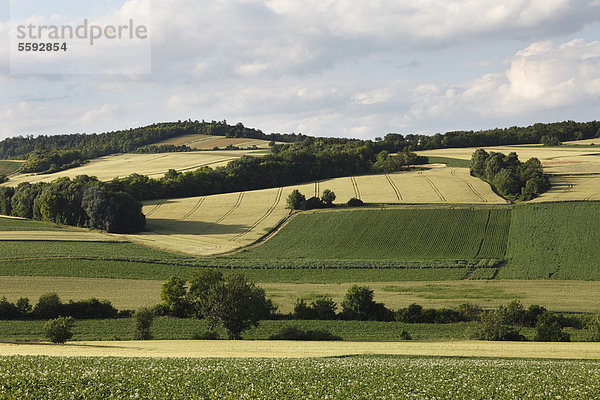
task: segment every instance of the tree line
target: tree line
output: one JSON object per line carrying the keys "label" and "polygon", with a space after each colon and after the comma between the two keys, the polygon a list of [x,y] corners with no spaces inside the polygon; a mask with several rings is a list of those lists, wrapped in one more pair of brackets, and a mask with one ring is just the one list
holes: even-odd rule
{"label": "tree line", "polygon": [[[191,134],[200,134],[241,138],[250,138],[289,143],[307,142],[309,146],[316,140],[323,140],[301,134],[264,133],[260,130],[246,127],[241,123],[229,126],[226,121],[187,121],[159,123],[133,129],[113,131],[99,134],[78,134],[27,136],[19,136],[0,141],[0,158],[11,159],[27,159],[34,151],[31,164],[36,166],[36,170],[29,168],[31,172],[43,172],[52,170],[51,165],[56,164],[55,170],[67,168],[75,161],[80,163],[92,158],[116,153],[133,152],[190,151],[189,146],[176,146],[162,145],[145,147],[170,138]],[[477,131],[453,131],[431,135],[390,133],[373,141],[341,138],[328,138],[324,143],[328,145],[368,145],[376,154],[384,150],[390,153],[457,147],[472,147],[523,144],[536,144],[557,145],[564,141],[588,139],[600,137],[600,121],[583,122],[565,121],[545,124],[539,123],[524,127],[499,128]],[[79,151],[78,159],[61,161],[56,155],[57,150]],[[51,158],[55,158],[46,169],[44,164]]]}
{"label": "tree line", "polygon": [[531,158],[525,162],[521,162],[515,152],[512,152],[507,155],[497,152],[487,152],[483,149],[478,149],[473,153],[470,164],[470,174],[488,182],[504,197],[515,200],[530,200],[549,189],[550,185],[548,176],[544,174],[541,162],[536,158]]}
{"label": "tree line", "polygon": [[47,293],[41,295],[37,303],[33,307],[28,298],[23,297],[14,302],[9,302],[4,296],[0,301],[0,320],[44,320],[56,318],[60,316],[69,316],[78,319],[105,319],[123,317],[130,317],[133,313],[129,310],[118,311],[108,300],[100,300],[93,298],[86,300],[70,301],[63,303],[57,293]]}
{"label": "tree line", "polygon": [[113,233],[129,233],[138,232],[144,229],[146,220],[142,210],[142,204],[131,195],[124,192],[115,190],[111,185],[98,181],[96,177],[78,176],[72,180],[67,177],[60,178],[50,183],[21,183],[16,188],[8,187],[0,187],[0,214],[32,219],[48,221],[60,224],[101,229]]}
{"label": "tree line", "polygon": [[309,143],[305,141],[287,145],[274,145],[272,153],[261,157],[244,156],[238,159],[230,161],[226,166],[211,168],[207,166],[191,171],[181,172],[171,169],[162,178],[150,178],[144,175],[134,174],[127,177],[113,180],[106,183],[115,191],[128,193],[140,200],[202,196],[222,193],[262,189],[285,186],[317,180],[395,170],[407,169],[409,165],[422,164],[427,162],[427,158],[418,156],[411,152],[404,152],[396,155],[375,153],[372,146],[355,144],[329,144],[327,140],[317,139]]}

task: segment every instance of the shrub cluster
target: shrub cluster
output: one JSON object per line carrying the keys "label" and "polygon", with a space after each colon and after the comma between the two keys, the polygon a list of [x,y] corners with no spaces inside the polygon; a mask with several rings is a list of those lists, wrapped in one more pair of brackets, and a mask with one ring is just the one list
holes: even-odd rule
{"label": "shrub cluster", "polygon": [[131,233],[143,230],[146,222],[142,209],[142,204],[129,194],[116,190],[109,185],[101,182],[96,177],[78,176],[72,180],[68,177],[60,178],[50,183],[43,182],[34,184],[22,183],[15,188],[7,187],[0,187],[0,214],[39,220],[43,220],[66,225],[97,228],[116,233]]}
{"label": "shrub cluster", "polygon": [[11,303],[4,296],[0,301],[0,320],[37,319],[35,320],[48,319],[53,319],[59,316],[69,316],[78,319],[96,319],[115,318],[129,315],[128,311],[120,312],[107,300],[101,301],[95,298],[86,300],[74,301],[71,300],[67,303],[63,303],[55,292],[41,295],[38,302],[33,308],[28,298],[21,298],[15,303]]}
{"label": "shrub cluster", "polygon": [[[570,341],[570,335],[562,330],[566,326],[571,326],[571,323],[581,324],[572,319],[561,317],[560,315],[553,313],[538,305],[532,305],[526,310],[519,301],[515,300],[504,306],[500,306],[495,310],[486,311],[481,314],[480,321],[480,325],[474,335],[476,339],[500,341],[511,340],[526,340],[520,332],[523,327],[532,327],[536,328],[535,341],[558,341],[562,342],[566,341]],[[566,323],[570,325],[562,325]]]}
{"label": "shrub cluster", "polygon": [[293,327],[287,327],[281,330],[279,333],[269,336],[269,340],[287,340],[310,341],[338,341],[343,339],[339,336],[335,335],[330,332],[326,330],[304,330],[297,327],[291,326]]}
{"label": "shrub cluster", "polygon": [[516,153],[512,152],[507,155],[497,152],[488,153],[483,149],[478,149],[473,154],[471,159],[470,170],[471,175],[475,176],[487,181],[502,195],[508,198],[523,200],[530,200],[547,190],[550,186],[548,176],[543,173],[543,168],[541,162],[536,158],[531,158],[524,163],[519,160]]}
{"label": "shrub cluster", "polygon": [[307,210],[332,207],[336,197],[335,193],[329,189],[325,189],[322,194],[321,198],[315,196],[308,199],[298,190],[294,189],[288,196],[286,204],[286,208],[294,210]]}

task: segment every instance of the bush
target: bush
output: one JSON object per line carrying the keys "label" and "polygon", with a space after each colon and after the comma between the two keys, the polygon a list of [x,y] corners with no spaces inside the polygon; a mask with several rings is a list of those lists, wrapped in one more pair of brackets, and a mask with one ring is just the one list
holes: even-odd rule
{"label": "bush", "polygon": [[152,325],[154,316],[152,311],[148,308],[141,308],[136,311],[134,318],[134,335],[133,335],[136,340],[148,340],[152,339],[151,326]]}
{"label": "bush", "polygon": [[475,338],[482,340],[499,341],[509,341],[513,340],[516,341],[525,340],[525,338],[512,326],[506,322],[501,312],[495,311],[488,311],[482,313],[480,317],[480,325],[475,333]]}
{"label": "bush", "polygon": [[314,341],[338,341],[343,339],[338,336],[334,335],[330,332],[325,330],[303,330],[297,327],[292,326],[283,329],[277,334],[269,336],[269,340],[291,340]]}
{"label": "bush", "polygon": [[305,196],[300,193],[299,190],[295,189],[288,195],[286,203],[286,208],[294,210],[298,210],[303,209],[306,200]]}
{"label": "bush", "polygon": [[363,201],[359,199],[355,198],[351,198],[347,201],[346,206],[351,207],[359,207],[364,205]]}
{"label": "bush", "polygon": [[308,199],[307,199],[302,206],[302,209],[305,210],[319,209],[324,207],[323,203],[319,197],[312,197]]}
{"label": "bush", "polygon": [[326,207],[331,207],[333,202],[334,200],[335,202],[336,197],[335,193],[329,189],[325,189],[322,194],[321,198]]}
{"label": "bush", "polygon": [[294,309],[293,315],[295,319],[310,320],[310,319],[319,320],[331,320],[336,319],[336,312],[337,304],[329,297],[320,297],[315,300],[309,305],[302,299],[297,299]]}
{"label": "bush", "polygon": [[594,342],[600,342],[600,316],[595,316],[590,322],[588,328],[588,340]]}
{"label": "bush", "polygon": [[62,303],[57,293],[48,293],[41,296],[33,310],[34,317],[40,319],[50,319],[57,318],[61,314],[62,310]]}
{"label": "bush", "polygon": [[44,328],[45,335],[51,342],[56,343],[64,343],[68,340],[72,338],[73,335],[71,331],[75,323],[72,317],[57,317],[59,318],[49,320],[45,323]]}
{"label": "bush", "polygon": [[220,337],[218,333],[214,331],[210,331],[206,330],[207,331],[203,331],[195,333],[192,337],[192,339],[197,340],[216,340],[220,339]]}
{"label": "bush", "polygon": [[348,320],[365,320],[388,321],[394,320],[394,313],[385,307],[383,303],[378,303],[373,300],[373,291],[364,286],[352,285],[347,291],[344,299],[342,303],[342,309],[341,318]]}
{"label": "bush", "polygon": [[107,300],[101,301],[95,298],[87,300],[73,301],[72,300],[62,306],[61,314],[73,317],[77,319],[101,319],[116,318],[118,314],[118,310],[112,306],[112,304]]}
{"label": "bush", "polygon": [[409,332],[402,328],[398,335],[399,339],[404,340],[412,340],[412,337]]}
{"label": "bush", "polygon": [[22,313],[18,306],[10,302],[4,296],[0,301],[0,320],[12,320],[19,319],[23,317]]}
{"label": "bush", "polygon": [[553,313],[546,311],[539,316],[536,326],[536,330],[537,332],[534,339],[535,341],[552,342],[570,342],[570,335],[562,330],[557,318]]}

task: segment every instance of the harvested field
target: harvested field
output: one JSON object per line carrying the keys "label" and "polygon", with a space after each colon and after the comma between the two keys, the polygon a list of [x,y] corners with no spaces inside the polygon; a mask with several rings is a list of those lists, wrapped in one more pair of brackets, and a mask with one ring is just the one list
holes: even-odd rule
{"label": "harvested field", "polygon": [[548,191],[542,194],[537,198],[532,200],[532,202],[564,201],[585,200],[600,200],[600,173],[593,175],[561,175],[551,176],[550,180],[552,186]]}
{"label": "harvested field", "polygon": [[222,136],[214,136],[198,134],[191,134],[168,139],[154,144],[155,145],[174,145],[178,146],[185,145],[193,149],[204,150],[210,150],[215,147],[224,148],[228,146],[235,146],[241,148],[251,148],[255,146],[260,149],[269,149],[269,141],[265,140],[249,138],[229,138]]}
{"label": "harvested field", "polygon": [[[522,162],[532,157],[538,157],[544,166],[547,173],[556,174],[595,173],[600,173],[600,149],[568,147],[569,146],[559,147],[527,146],[522,145],[518,146],[509,146],[483,147],[487,152],[493,151],[505,153],[516,152]],[[422,151],[417,152],[419,155],[436,157],[445,157],[469,160],[474,152],[477,148],[451,148]]]}
{"label": "harvested field", "polygon": [[591,145],[600,145],[600,137],[596,137],[596,138],[582,140],[572,141],[563,142],[564,145],[584,145],[582,146]]}
{"label": "harvested field", "polygon": [[170,168],[179,171],[189,171],[205,166],[215,167],[223,165],[244,155],[261,154],[251,151],[241,150],[239,151],[197,152],[185,152],[150,154],[121,154],[108,156],[95,159],[79,167],[66,170],[51,174],[38,175],[32,174],[20,174],[13,177],[5,185],[15,186],[23,182],[48,182],[64,176],[73,177],[84,174],[97,177],[104,181],[119,177],[124,177],[134,173],[156,177],[162,177]]}

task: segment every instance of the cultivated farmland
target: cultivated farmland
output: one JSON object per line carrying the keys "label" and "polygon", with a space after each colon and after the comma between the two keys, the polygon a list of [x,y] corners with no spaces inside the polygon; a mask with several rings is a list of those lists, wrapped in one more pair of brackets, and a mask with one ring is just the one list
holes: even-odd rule
{"label": "cultivated farmland", "polygon": [[185,145],[193,149],[204,150],[211,150],[215,147],[224,148],[228,146],[235,146],[241,148],[251,148],[268,149],[270,141],[266,140],[247,138],[229,138],[222,136],[214,136],[198,134],[192,134],[190,135],[185,135],[172,138],[153,144],[156,145],[173,145],[178,146]]}
{"label": "cultivated farmland", "polygon": [[514,399],[530,398],[591,399],[600,396],[600,363],[596,361],[528,360],[474,358],[371,356],[313,359],[138,359],[118,358],[0,357],[1,397],[9,399],[26,399],[65,398],[76,392],[84,398],[123,398],[128,397],[186,399],[210,398],[231,399],[304,399],[309,398],[332,399],[350,399],[363,398],[367,393],[370,398],[408,399],[461,398],[491,398]]}
{"label": "cultivated farmland", "polygon": [[239,255],[241,257],[291,259],[295,258],[328,259],[392,259],[415,260],[440,259],[504,258],[505,246],[510,224],[510,211],[506,209],[401,209],[379,210],[357,210],[341,212],[324,212],[299,215],[290,221],[282,231],[264,244]]}
{"label": "cultivated farmland", "polygon": [[23,163],[23,161],[16,161],[0,160],[0,175],[10,175],[14,173],[20,168]]}
{"label": "cultivated farmland", "polygon": [[61,177],[74,177],[78,175],[86,175],[95,176],[104,181],[119,177],[125,177],[131,174],[136,173],[153,177],[162,177],[170,168],[179,171],[189,171],[205,166],[215,167],[225,165],[229,162],[244,155],[262,154],[258,151],[239,150],[241,151],[214,151],[148,154],[121,154],[102,157],[92,160],[88,163],[78,167],[50,174],[39,175],[29,174],[20,174],[13,177],[5,185],[15,186],[23,182],[49,182]]}
{"label": "cultivated farmland", "polygon": [[509,260],[508,266],[501,269],[499,277],[510,279],[600,279],[599,251],[600,235],[600,202],[570,202],[568,203],[554,203],[517,206],[513,211],[507,256]]}
{"label": "cultivated farmland", "polygon": [[[510,146],[480,147],[488,151],[501,152],[505,154],[512,152],[516,152],[522,162],[532,157],[538,157],[545,168],[545,172],[552,174],[596,173],[600,173],[600,151],[594,148],[560,147],[549,147],[525,145]],[[477,148],[449,148],[447,149],[441,149],[422,151],[417,152],[419,155],[436,157],[446,157],[466,160],[470,160],[473,153]]]}
{"label": "cultivated farmland", "polygon": [[159,200],[146,202],[143,210],[147,217],[147,233],[124,236],[130,240],[151,246],[194,255],[212,255],[227,252],[253,243],[290,214],[286,208],[286,197],[296,188],[308,197],[321,194],[324,189],[333,190],[337,196],[336,203],[344,203],[352,197],[359,198],[368,203],[404,204],[409,203],[433,203],[502,204],[506,202],[493,192],[488,184],[469,175],[467,169],[451,168],[438,168],[429,170],[338,178],[287,187],[178,199]]}

